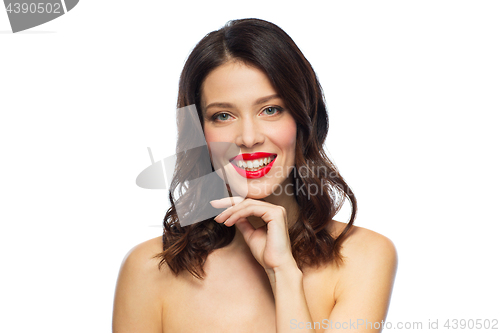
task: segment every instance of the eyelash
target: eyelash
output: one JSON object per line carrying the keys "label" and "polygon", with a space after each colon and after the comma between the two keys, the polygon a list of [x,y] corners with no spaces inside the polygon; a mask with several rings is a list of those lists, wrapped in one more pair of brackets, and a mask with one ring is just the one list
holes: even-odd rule
{"label": "eyelash", "polygon": [[[211,118],[211,120],[215,122],[224,122],[228,120],[221,120],[217,118],[221,115],[226,115],[230,116],[231,115],[227,112],[222,112],[214,114]],[[263,109],[263,110],[261,113],[269,109],[275,109],[276,111],[277,112],[270,115],[267,116],[274,116],[277,114],[279,114],[285,110],[281,107],[277,106],[271,106]]]}

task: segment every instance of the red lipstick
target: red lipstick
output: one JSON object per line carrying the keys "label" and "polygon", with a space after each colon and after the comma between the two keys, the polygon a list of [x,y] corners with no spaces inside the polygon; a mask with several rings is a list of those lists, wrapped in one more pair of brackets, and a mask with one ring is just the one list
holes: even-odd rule
{"label": "red lipstick", "polygon": [[[264,152],[256,152],[254,153],[247,153],[238,155],[229,160],[237,172],[242,176],[249,179],[253,179],[260,178],[267,174],[271,169],[277,156],[278,155]],[[259,169],[254,171],[250,171],[245,169],[238,166],[238,161],[248,161],[261,159],[270,157],[271,159],[270,163],[264,166]]]}

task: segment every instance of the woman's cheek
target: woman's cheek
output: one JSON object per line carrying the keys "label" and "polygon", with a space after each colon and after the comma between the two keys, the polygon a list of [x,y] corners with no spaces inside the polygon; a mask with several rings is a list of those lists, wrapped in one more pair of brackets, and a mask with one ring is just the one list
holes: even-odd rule
{"label": "woman's cheek", "polygon": [[278,128],[274,128],[273,132],[275,133],[274,137],[279,146],[284,147],[282,148],[286,150],[293,149],[294,152],[296,143],[297,127],[294,119],[290,116],[291,119],[289,119],[286,121],[282,122]]}

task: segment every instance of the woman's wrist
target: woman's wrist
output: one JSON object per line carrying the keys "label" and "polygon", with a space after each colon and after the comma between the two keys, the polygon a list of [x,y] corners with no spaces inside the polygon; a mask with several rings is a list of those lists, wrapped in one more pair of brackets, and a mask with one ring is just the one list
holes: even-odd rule
{"label": "woman's wrist", "polygon": [[[277,332],[290,332],[290,324],[294,318],[299,322],[312,322],[310,312],[307,305],[303,284],[303,274],[294,261],[292,263],[269,270],[268,275],[270,280],[275,301],[277,324]],[[313,332],[315,330],[306,330]]]}
{"label": "woman's wrist", "polygon": [[269,278],[271,284],[274,290],[276,283],[284,283],[288,285],[298,283],[302,283],[303,274],[296,264],[295,260],[293,260],[288,263],[277,267],[266,269],[266,272]]}

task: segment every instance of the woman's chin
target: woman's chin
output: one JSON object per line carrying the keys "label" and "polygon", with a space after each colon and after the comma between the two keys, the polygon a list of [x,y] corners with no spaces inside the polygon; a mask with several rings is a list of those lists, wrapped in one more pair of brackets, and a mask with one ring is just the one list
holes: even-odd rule
{"label": "woman's chin", "polygon": [[255,199],[255,200],[262,199],[263,199],[269,196],[269,194],[263,193],[251,193],[249,192],[246,196],[246,198]]}
{"label": "woman's chin", "polygon": [[233,187],[231,187],[231,195],[233,196],[237,196],[245,198],[256,199],[262,199],[268,196],[268,194],[260,192],[246,191],[244,191],[249,189],[241,190],[236,189]]}
{"label": "woman's chin", "polygon": [[232,191],[233,195],[237,195],[243,197],[253,199],[264,199],[275,194],[270,186],[248,186],[242,191],[238,191],[238,189],[236,189]]}
{"label": "woman's chin", "polygon": [[[283,192],[283,188],[288,189],[290,181],[288,178],[280,182],[275,179],[264,177],[260,179],[249,179],[242,177],[233,170],[228,169],[225,176],[228,182],[228,187],[230,190],[232,196],[239,196],[244,198],[259,199],[263,199]],[[225,179],[222,173],[219,169],[217,173],[221,179]]]}

